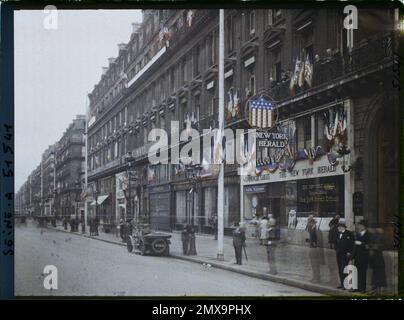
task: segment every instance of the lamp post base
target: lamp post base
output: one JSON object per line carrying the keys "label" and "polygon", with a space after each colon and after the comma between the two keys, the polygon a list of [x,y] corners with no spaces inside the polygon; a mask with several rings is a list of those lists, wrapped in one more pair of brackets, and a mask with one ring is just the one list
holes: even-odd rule
{"label": "lamp post base", "polygon": [[220,261],[224,261],[224,254],[222,254],[218,253],[217,256],[217,260]]}

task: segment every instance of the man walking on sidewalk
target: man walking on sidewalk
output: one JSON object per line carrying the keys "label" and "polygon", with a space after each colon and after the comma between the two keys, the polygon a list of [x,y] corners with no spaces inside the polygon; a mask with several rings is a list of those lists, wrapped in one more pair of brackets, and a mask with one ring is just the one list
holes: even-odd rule
{"label": "man walking on sidewalk", "polygon": [[339,274],[340,280],[340,284],[339,289],[344,289],[344,277],[345,279],[344,269],[348,264],[352,257],[354,246],[354,235],[352,231],[347,230],[346,224],[341,219],[338,224],[338,228],[339,234],[336,243],[336,254]]}
{"label": "man walking on sidewalk", "polygon": [[244,230],[241,227],[240,229],[240,225],[237,221],[235,224],[236,229],[233,232],[233,245],[235,250],[236,264],[242,265],[242,249],[245,245],[245,241],[246,239]]}
{"label": "man walking on sidewalk", "polygon": [[185,225],[181,233],[181,238],[183,251],[183,255],[188,255],[189,239],[189,235],[187,225]]}

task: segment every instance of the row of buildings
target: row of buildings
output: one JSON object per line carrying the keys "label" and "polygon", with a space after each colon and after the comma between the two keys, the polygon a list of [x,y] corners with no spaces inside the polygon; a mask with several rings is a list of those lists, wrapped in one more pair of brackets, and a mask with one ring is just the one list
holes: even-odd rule
{"label": "row of buildings", "polygon": [[16,213],[24,215],[37,216],[56,217],[60,219],[65,217],[78,216],[83,213],[84,207],[82,193],[84,189],[85,159],[85,126],[86,120],[84,115],[78,115],[71,123],[64,133],[61,139],[49,147],[43,152],[40,163],[28,177],[25,182],[16,193],[15,202]]}
{"label": "row of buildings", "polygon": [[[329,220],[337,214],[344,218],[352,229],[357,219],[364,218],[385,228],[388,235],[393,236],[394,214],[398,212],[398,167],[400,121],[399,94],[392,80],[392,69],[395,62],[394,53],[399,46],[398,12],[392,9],[359,9],[357,29],[353,30],[353,48],[348,46],[344,20],[346,16],[342,7],[330,9],[283,9],[225,10],[225,128],[247,129],[263,123],[251,118],[250,98],[263,95],[276,106],[278,113],[278,131],[286,135],[288,150],[263,148],[257,150],[256,176],[239,176],[236,165],[225,165],[224,212],[225,234],[235,221],[251,220],[255,217],[272,214],[291,240],[303,241],[306,218],[313,213],[321,231],[327,232]],[[143,10],[143,22],[134,24],[129,42],[120,44],[118,56],[109,60],[101,78],[89,95],[87,158],[88,186],[81,197],[89,202],[89,215],[98,215],[105,224],[114,224],[122,218],[142,218],[150,222],[155,229],[172,230],[193,222],[202,233],[211,231],[210,219],[217,214],[217,171],[214,166],[201,169],[172,164],[150,165],[147,152],[152,144],[147,137],[153,128],[164,128],[169,134],[170,145],[179,130],[191,128],[202,134],[202,129],[218,128],[218,76],[219,10]],[[40,167],[31,174],[23,189],[24,201],[39,196],[46,208],[52,193],[43,187],[41,196],[26,191],[28,185],[38,191]],[[74,192],[61,197],[54,211],[64,215],[72,212]],[[64,164],[58,160],[58,150],[56,154],[56,172]],[[68,184],[71,191],[76,191],[74,178]],[[42,171],[52,164],[51,159],[47,166],[43,160]],[[172,126],[172,121],[179,121],[179,128]]]}

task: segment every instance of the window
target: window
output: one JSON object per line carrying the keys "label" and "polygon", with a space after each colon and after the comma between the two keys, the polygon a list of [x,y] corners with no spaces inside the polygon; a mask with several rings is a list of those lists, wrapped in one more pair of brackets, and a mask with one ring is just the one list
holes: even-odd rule
{"label": "window", "polygon": [[195,97],[195,112],[194,114],[196,122],[199,122],[200,116],[200,97],[201,96],[197,95]]}
{"label": "window", "polygon": [[181,77],[183,81],[184,84],[187,80],[187,72],[186,63],[186,59],[185,57],[182,61],[181,68]]}
{"label": "window", "polygon": [[233,19],[231,16],[227,18],[226,25],[226,38],[227,52],[231,52],[233,50],[234,40],[233,41],[234,33],[233,23]]}
{"label": "window", "polygon": [[275,23],[279,21],[282,17],[282,10],[280,9],[273,9],[272,12],[273,10],[272,17],[272,22]]}
{"label": "window", "polygon": [[324,151],[328,151],[328,144],[324,133],[325,131],[325,127],[326,123],[324,120],[324,113],[327,111],[321,111],[323,112],[318,112],[316,115],[316,128],[315,145],[317,146],[321,146]]}
{"label": "window", "polygon": [[250,36],[254,36],[255,34],[255,11],[253,10],[251,10],[249,14],[249,32]]}
{"label": "window", "polygon": [[171,68],[170,73],[170,91],[171,93],[175,91],[175,79],[174,68]]}
{"label": "window", "polygon": [[249,72],[249,88],[248,86],[249,92],[252,95],[256,94],[255,93],[255,87],[256,89],[255,80],[255,73],[253,68],[251,68]]}
{"label": "window", "polygon": [[198,44],[195,49],[194,57],[193,62],[193,75],[194,77],[198,75],[199,75],[199,66],[200,52],[200,48]]}
{"label": "window", "polygon": [[209,98],[209,105],[208,103],[209,112],[209,116],[211,116],[215,114],[215,100],[214,95],[210,94],[208,100]]}
{"label": "window", "polygon": [[309,58],[313,59],[313,30],[312,28],[308,28],[303,30],[300,34],[299,39],[299,43],[300,51],[303,56],[300,58],[305,59],[307,54],[308,56],[309,54]]}
{"label": "window", "polygon": [[273,24],[273,9],[268,9],[267,11],[267,15],[266,19],[267,21],[267,25],[270,26]]}
{"label": "window", "polygon": [[187,105],[186,101],[181,103],[181,114],[182,129],[185,129],[186,127],[187,111]]}
{"label": "window", "polygon": [[297,139],[297,144],[298,150],[311,148],[311,116],[307,116],[297,119],[296,123]]}
{"label": "window", "polygon": [[271,51],[270,54],[270,78],[273,82],[277,83],[281,81],[281,57],[280,50],[275,50],[277,51]]}

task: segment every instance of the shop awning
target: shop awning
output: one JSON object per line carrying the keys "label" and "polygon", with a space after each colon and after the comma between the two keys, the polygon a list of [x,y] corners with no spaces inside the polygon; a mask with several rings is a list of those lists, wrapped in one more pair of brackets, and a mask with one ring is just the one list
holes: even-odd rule
{"label": "shop awning", "polygon": [[[97,200],[97,204],[100,205],[110,196],[108,195],[101,195],[103,196],[98,196]],[[91,204],[91,205],[95,205],[96,203],[95,199]]]}

